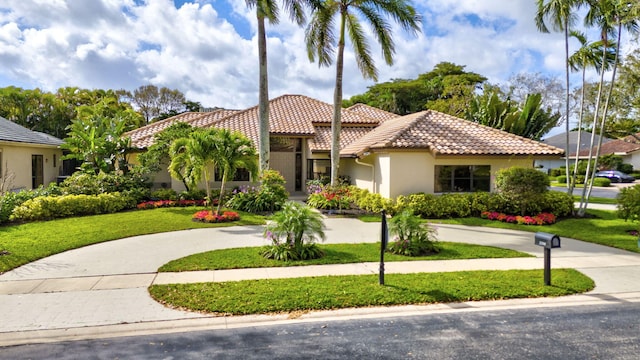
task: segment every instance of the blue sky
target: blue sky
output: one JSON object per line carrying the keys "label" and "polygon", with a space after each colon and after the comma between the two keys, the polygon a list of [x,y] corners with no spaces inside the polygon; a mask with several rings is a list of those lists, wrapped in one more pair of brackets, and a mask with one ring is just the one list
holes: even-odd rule
{"label": "blue sky", "polygon": [[[197,1],[173,0],[0,0],[0,87],[15,86],[53,91],[60,87],[105,88],[132,90],[142,85],[152,84],[181,90],[191,100],[210,106],[241,108],[256,105],[258,97],[258,67],[254,12],[247,8],[244,0],[203,0]],[[499,7],[494,0],[415,0],[414,5],[423,18],[423,33],[416,37],[407,35],[398,29],[395,33],[396,51],[394,66],[386,66],[374,40],[371,44],[382,82],[397,78],[414,78],[443,61],[453,62],[488,77],[490,82],[499,83],[520,72],[538,72],[561,76],[563,67],[563,42],[561,34],[540,34],[534,24],[535,0],[502,0]],[[284,13],[278,26],[267,25],[271,97],[287,94],[303,94],[331,103],[335,68],[319,68],[317,64],[309,62],[304,45],[304,30],[295,26]],[[349,49],[346,53],[344,98],[364,92],[374,83],[361,77]]]}

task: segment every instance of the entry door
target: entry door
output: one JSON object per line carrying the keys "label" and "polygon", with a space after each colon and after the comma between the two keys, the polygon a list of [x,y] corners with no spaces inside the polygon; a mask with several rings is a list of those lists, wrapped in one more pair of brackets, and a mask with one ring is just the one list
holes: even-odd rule
{"label": "entry door", "polygon": [[43,184],[43,155],[32,155],[32,188],[34,189]]}

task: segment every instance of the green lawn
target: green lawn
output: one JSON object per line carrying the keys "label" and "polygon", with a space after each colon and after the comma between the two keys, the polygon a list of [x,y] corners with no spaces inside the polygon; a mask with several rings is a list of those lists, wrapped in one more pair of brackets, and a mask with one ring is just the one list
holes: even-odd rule
{"label": "green lawn", "polygon": [[[325,252],[325,256],[319,259],[302,261],[294,261],[286,262],[264,258],[259,254],[262,247],[251,247],[217,250],[196,254],[172,261],[161,267],[159,271],[164,272],[191,271],[248,268],[294,266],[375,262],[380,260],[380,243],[368,243],[366,244],[337,244],[319,245]],[[449,260],[454,259],[499,258],[528,257],[533,255],[506,249],[468,244],[445,242],[439,242],[441,252],[433,255],[420,257],[410,257],[385,253],[385,261]]]}
{"label": "green lawn", "polygon": [[479,271],[472,271],[445,273],[389,274],[385,276],[385,286],[378,285],[378,275],[313,277],[301,279],[281,279],[189,284],[154,285],[149,288],[151,296],[158,301],[172,307],[225,315],[237,315],[337,309],[342,308],[452,302],[557,296],[567,295],[589,291],[595,286],[591,279],[572,269],[553,269],[550,286],[544,286],[543,270]]}
{"label": "green lawn", "polygon": [[8,251],[9,255],[0,255],[0,274],[22,265],[50,255],[92,244],[139,235],[197,228],[243,225],[255,225],[264,223],[264,217],[246,213],[240,213],[242,219],[238,222],[215,224],[208,224],[191,221],[191,215],[204,208],[199,207],[179,208],[175,207],[123,212],[119,213],[61,219],[43,222],[36,222],[17,225],[0,227],[0,251]]}

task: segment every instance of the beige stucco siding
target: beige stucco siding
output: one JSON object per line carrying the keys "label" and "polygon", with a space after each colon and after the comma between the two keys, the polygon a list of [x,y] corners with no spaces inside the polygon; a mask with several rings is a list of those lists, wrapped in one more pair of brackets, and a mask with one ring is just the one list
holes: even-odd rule
{"label": "beige stucco siding", "polygon": [[431,154],[424,152],[395,152],[390,154],[390,166],[389,179],[381,184],[386,184],[388,195],[381,194],[386,197],[390,198],[394,198],[400,195],[405,195],[413,193],[422,192],[433,193],[434,185],[434,177],[433,172],[434,160]]}
{"label": "beige stucco siding", "polygon": [[13,174],[13,178],[7,188],[12,190],[27,189],[32,189],[32,155],[42,155],[43,161],[43,180],[44,186],[56,181],[60,173],[62,165],[62,150],[49,146],[41,146],[34,144],[12,143],[0,143],[0,148],[2,163],[1,168],[3,176],[7,174]]}

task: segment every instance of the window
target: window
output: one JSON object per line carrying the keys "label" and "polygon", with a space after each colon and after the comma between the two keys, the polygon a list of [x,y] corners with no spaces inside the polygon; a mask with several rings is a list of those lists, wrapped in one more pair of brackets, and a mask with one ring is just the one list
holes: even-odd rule
{"label": "window", "polygon": [[307,180],[320,180],[324,178],[330,178],[331,164],[329,159],[307,159]]}
{"label": "window", "polygon": [[[238,168],[233,179],[230,179],[230,181],[250,181],[250,172],[247,170],[243,168]],[[216,181],[221,181],[222,179],[222,171],[216,169],[214,179]]]}
{"label": "window", "polygon": [[490,165],[478,165],[450,166],[444,165],[442,166],[435,166],[435,192],[459,192],[490,191]]}
{"label": "window", "polygon": [[57,166],[57,154],[53,154],[53,167],[56,168]]}

